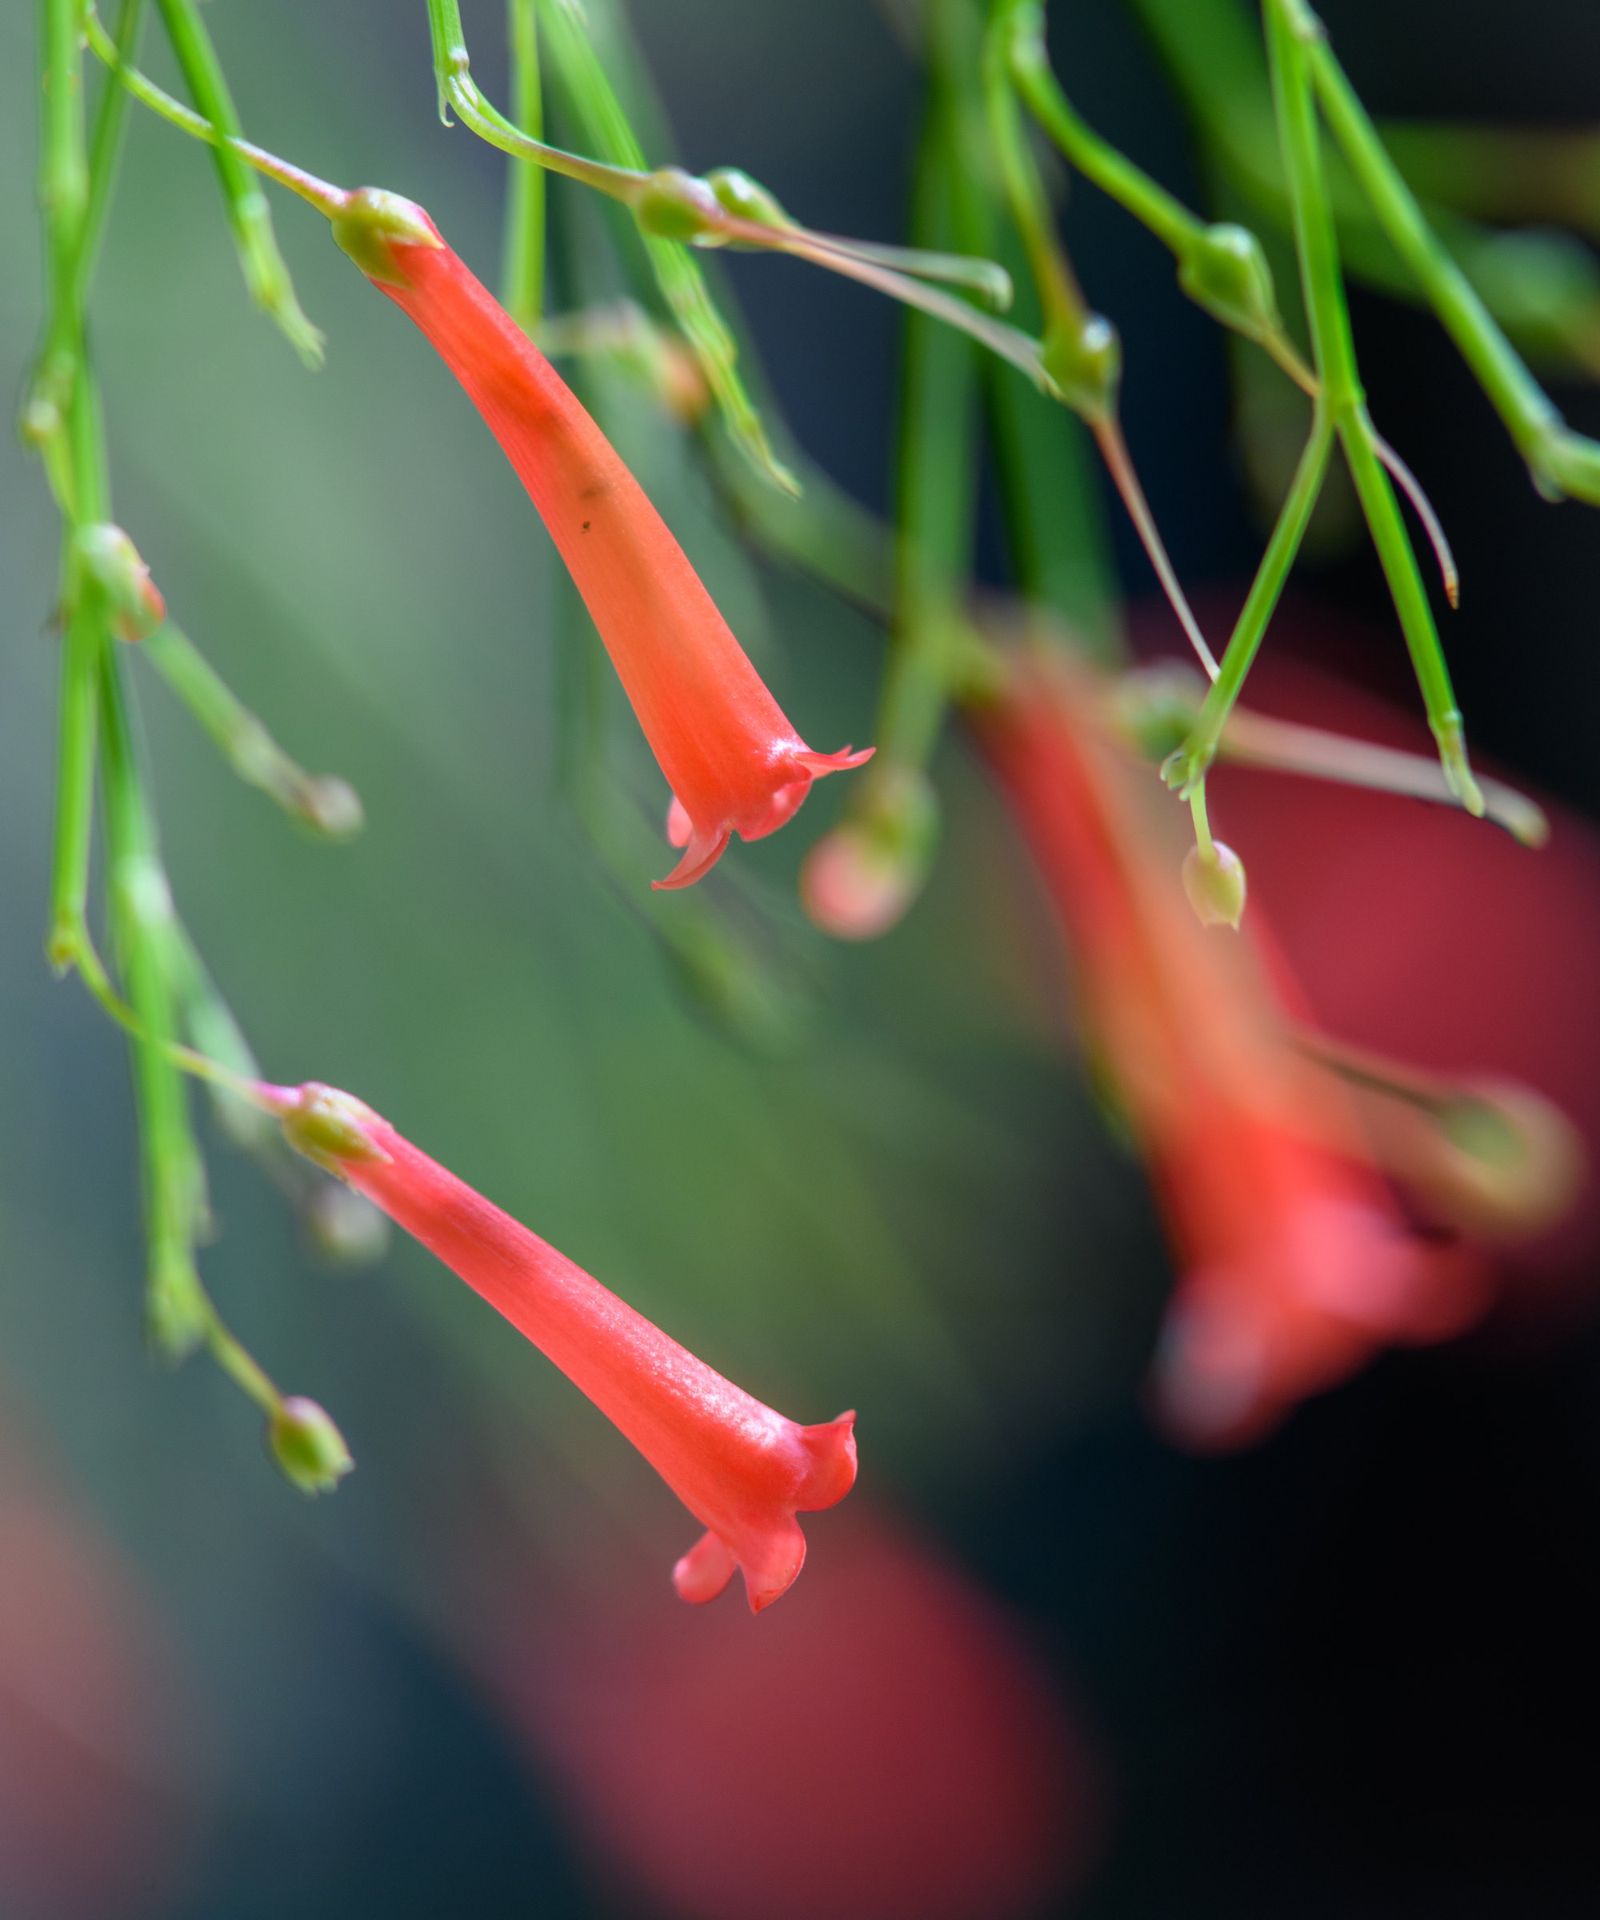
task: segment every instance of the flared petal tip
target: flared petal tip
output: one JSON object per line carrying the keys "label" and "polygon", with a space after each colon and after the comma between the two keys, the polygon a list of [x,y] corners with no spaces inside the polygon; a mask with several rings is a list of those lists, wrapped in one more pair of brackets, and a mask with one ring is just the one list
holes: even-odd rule
{"label": "flared petal tip", "polygon": [[691,830],[680,861],[667,877],[651,882],[653,890],[678,890],[694,884],[714,867],[728,846],[730,835],[728,829],[724,828],[712,834],[703,834],[697,829]]}
{"label": "flared petal tip", "polygon": [[811,1463],[795,1499],[796,1510],[806,1512],[820,1511],[841,1502],[854,1486],[858,1469],[857,1445],[854,1430],[856,1414],[852,1409],[830,1421],[801,1429],[801,1440]]}
{"label": "flared petal tip", "polygon": [[816,779],[836,772],[854,769],[864,764],[874,756],[875,746],[853,751],[849,746],[832,754],[817,753],[809,749],[801,749],[791,755],[792,763],[807,770]]}
{"label": "flared petal tip", "polygon": [[708,1531],[675,1563],[672,1574],[673,1585],[680,1599],[691,1605],[704,1604],[718,1597],[728,1585],[736,1568],[736,1562],[730,1549],[714,1532]]}

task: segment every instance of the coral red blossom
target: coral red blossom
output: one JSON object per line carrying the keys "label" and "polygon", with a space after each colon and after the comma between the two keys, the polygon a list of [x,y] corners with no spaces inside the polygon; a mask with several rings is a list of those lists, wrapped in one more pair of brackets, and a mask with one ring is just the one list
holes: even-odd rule
{"label": "coral red blossom", "polygon": [[674,797],[668,835],[684,856],[661,887],[686,887],[714,866],[734,833],[750,841],[775,832],[796,812],[815,778],[864,763],[873,750],[816,753],[804,743],[761,679],[669,529],[603,433],[535,345],[443,240],[422,209],[366,190],[334,229],[363,270],[424,332],[469,395],[523,482],[580,591]]}
{"label": "coral red blossom", "polygon": [[829,1508],[847,1495],[857,1474],[853,1412],[819,1425],[801,1426],[758,1401],[706,1365],[545,1242],[404,1139],[388,1122],[348,1095],[312,1082],[299,1088],[260,1088],[257,1095],[280,1116],[290,1142],[347,1181],[435,1254],[547,1355],[638,1449],[708,1531],[673,1568],[676,1590],[688,1602],[711,1600],[741,1570],[752,1609],[759,1611],[786,1592],[802,1568],[806,1545],[795,1514]]}

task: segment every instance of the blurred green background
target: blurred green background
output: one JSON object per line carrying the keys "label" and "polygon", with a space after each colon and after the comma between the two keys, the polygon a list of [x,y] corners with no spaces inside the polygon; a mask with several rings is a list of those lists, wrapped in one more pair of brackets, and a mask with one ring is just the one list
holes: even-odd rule
{"label": "blurred green background", "polygon": [[[1056,1768],[1018,1886],[920,1888],[912,1861],[939,1863],[939,1798],[870,1818],[822,1905],[783,1905],[784,1864],[747,1912],[1156,1915],[1591,1914],[1600,1876],[1581,1780],[1592,1777],[1596,1349],[1592,1325],[1385,1363],[1246,1460],[1193,1462],[1147,1433],[1137,1397],[1168,1274],[1139,1171],[1105,1133],[1071,1057],[1049,931],[981,776],[955,741],[938,761],[946,834],[928,895],[889,940],[842,950],[807,930],[792,902],[798,859],[844,798],[829,781],[782,836],[733,851],[708,889],[763,956],[773,1016],[743,1045],[674,976],[645,908],[668,851],[645,843],[626,887],[600,870],[557,781],[573,683],[596,651],[515,477],[424,341],[354,273],[308,210],[275,202],[279,235],[329,358],[313,378],[243,295],[205,153],[136,109],[92,315],[118,510],[187,631],[297,758],[357,785],[369,825],[350,846],[315,845],[231,776],[143,663],[129,659],[179,906],[272,1078],[342,1084],[741,1384],[799,1419],[859,1407],[864,1509],[901,1515],[1025,1666]],[[360,1462],[335,1499],[305,1504],[271,1472],[249,1407],[201,1360],[169,1375],[142,1352],[136,1160],[123,1044],[75,984],[53,985],[41,957],[54,753],[56,520],[40,476],[11,437],[0,446],[0,901],[0,1518],[45,1512],[107,1559],[101,1623],[50,1604],[52,1555],[0,1524],[0,1621],[24,1621],[0,1690],[57,1659],[93,1680],[73,1722],[49,1692],[0,1727],[0,1912],[168,1917],[724,1913],[660,1886],[593,1813],[609,1760],[561,1761],[560,1713],[525,1704],[516,1662],[599,1677],[563,1640],[615,1602],[618,1660],[647,1658],[639,1607],[675,1609],[665,1575],[694,1525],[558,1375],[413,1246],[359,1271],[330,1267],[261,1173],[210,1129],[218,1238],[204,1266],[220,1305],[278,1380],[335,1411]],[[1366,301],[1357,312],[1383,428],[1415,458],[1468,563],[1468,604],[1451,636],[1476,739],[1577,805],[1592,798],[1594,520],[1541,506],[1439,337],[1419,317]],[[638,0],[632,11],[689,166],[740,163],[823,229],[901,235],[920,83],[887,7]],[[503,162],[437,122],[421,6],[215,3],[207,11],[251,134],[320,173],[416,196],[485,279],[498,267]],[[1068,218],[1080,265],[1126,335],[1128,433],[1185,578],[1232,592],[1259,534],[1229,450],[1224,355],[1152,244],[1082,192]],[[605,416],[807,740],[822,748],[869,737],[882,640],[868,620],[739,547],[699,458],[634,391],[611,389]],[[1595,17],[1582,5],[1378,7],[1326,9],[1375,107],[1533,118],[1594,115]],[[888,503],[899,315],[874,297],[789,262],[731,264],[780,404],[812,458],[874,507]],[[0,361],[18,392],[39,319],[30,10],[0,13]],[[1157,171],[1197,196],[1179,114],[1127,20],[1103,9],[1057,26],[1083,105]],[[672,1649],[716,1632],[760,1725],[763,1632],[725,1599],[723,1617],[673,1614]],[[657,809],[660,779],[611,688],[605,776]],[[1366,557],[1329,554],[1313,578],[1327,606],[1382,617]],[[39,1722],[99,1769],[98,1799],[30,1760]],[[620,1749],[660,1733],[645,1677],[610,1705]],[[499,11],[467,9],[479,78],[503,100]],[[826,1599],[859,1622],[878,1592],[871,1553]],[[893,1898],[862,1868],[874,1834],[905,1866]],[[1390,638],[1351,661],[1405,692]],[[806,1592],[846,1512],[812,1519]],[[558,232],[582,244],[575,188],[552,185]],[[796,1846],[827,1854],[799,1802]],[[1118,533],[1129,588],[1148,581]]]}

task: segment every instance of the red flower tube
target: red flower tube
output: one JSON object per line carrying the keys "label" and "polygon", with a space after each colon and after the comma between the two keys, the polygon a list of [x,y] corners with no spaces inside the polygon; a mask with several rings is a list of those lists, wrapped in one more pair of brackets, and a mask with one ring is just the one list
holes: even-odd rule
{"label": "red flower tube", "polygon": [[1181,1437],[1198,1444],[1237,1445],[1258,1436],[1299,1400],[1354,1372],[1385,1340],[1437,1338],[1455,1329],[1477,1303],[1467,1269],[1409,1236],[1338,1083],[1300,1057],[1290,1043],[1283,1002],[1296,994],[1281,966],[1252,948],[1263,932],[1255,907],[1249,937],[1201,927],[1179,887],[1180,848],[1169,846],[1139,787],[1139,771],[1119,751],[1099,717],[1104,688],[1083,671],[1019,663],[1000,698],[976,717],[979,740],[1038,863],[1072,947],[1084,1013],[1141,1146],[1187,1268],[1165,1325],[1154,1385],[1162,1416]]}
{"label": "red flower tube", "polygon": [[846,1497],[856,1477],[854,1413],[806,1428],[782,1416],[719,1375],[555,1250],[399,1135],[391,1125],[349,1095],[312,1082],[299,1088],[261,1088],[258,1095],[281,1119],[290,1143],[339,1175],[439,1257],[545,1354],[631,1441],[708,1531],[675,1565],[673,1579],[681,1598],[698,1603],[719,1595],[738,1566],[753,1610],[759,1611],[786,1592],[802,1568],[806,1547],[795,1513],[826,1509]]}
{"label": "red flower tube", "polygon": [[671,532],[599,428],[526,334],[446,244],[422,208],[364,189],[334,223],[335,234],[365,272],[424,332],[471,398],[516,470],[564,560],[591,614],[675,800],[670,837],[685,853],[662,887],[686,887],[714,866],[733,833],[754,841],[780,828],[800,806],[814,778],[862,764],[873,750],[819,754],[807,748],[753,667]]}

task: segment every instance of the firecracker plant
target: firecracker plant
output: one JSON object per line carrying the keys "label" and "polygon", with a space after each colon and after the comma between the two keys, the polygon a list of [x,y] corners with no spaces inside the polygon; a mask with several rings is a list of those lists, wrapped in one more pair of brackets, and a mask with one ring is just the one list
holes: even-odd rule
{"label": "firecracker plant", "polygon": [[[171,1359],[203,1346],[259,1407],[280,1470],[304,1491],[332,1488],[353,1462],[330,1415],[278,1386],[224,1325],[199,1276],[207,1180],[190,1079],[207,1083],[220,1121],[313,1208],[340,1183],[435,1252],[555,1361],[647,1457],[708,1531],[674,1571],[683,1598],[711,1599],[739,1568],[756,1609],[792,1583],[806,1550],[794,1516],[841,1500],[855,1480],[854,1416],[799,1427],[715,1373],[347,1094],[270,1084],[186,930],[168,884],[132,714],[141,673],[161,675],[241,776],[326,838],[358,831],[362,807],[345,782],[304,772],[182,632],[183,581],[153,576],[113,498],[88,317],[128,113],[150,110],[207,149],[249,293],[311,369],[324,354],[273,238],[273,185],[322,216],[352,265],[426,336],[510,460],[572,578],[662,773],[659,826],[682,857],[665,880],[650,870],[631,800],[591,774],[567,795],[599,861],[641,900],[681,975],[736,1028],[751,1010],[754,958],[704,878],[730,848],[785,827],[821,774],[850,773],[842,819],[807,852],[800,893],[812,921],[842,939],[884,936],[908,914],[937,854],[933,750],[954,720],[988,766],[1064,933],[1076,1012],[1108,1103],[1147,1162],[1181,1272],[1153,1368],[1153,1406],[1174,1436],[1208,1447],[1247,1442],[1389,1341],[1443,1338],[1482,1309],[1486,1285],[1469,1243],[1443,1250],[1415,1235],[1395,1189],[1423,1188],[1434,1218],[1481,1236],[1542,1225],[1571,1195],[1574,1152],[1563,1120],[1526,1090],[1425,1076],[1313,1032],[1247,888],[1248,847],[1218,837],[1206,785],[1218,759],[1420,797],[1486,817],[1534,848],[1546,827],[1534,803],[1473,771],[1435,610],[1458,596],[1457,563],[1419,482],[1370,416],[1345,292],[1349,275],[1431,308],[1547,496],[1600,504],[1600,445],[1567,429],[1518,345],[1600,372],[1600,277],[1562,249],[1488,226],[1503,206],[1446,210],[1428,136],[1376,127],[1305,0],[1146,0],[1129,0],[1187,110],[1221,219],[1192,210],[1091,125],[1092,74],[1056,77],[1040,0],[927,0],[903,13],[925,91],[906,244],[847,240],[806,224],[736,165],[695,176],[674,164],[618,0],[508,0],[509,98],[503,111],[476,84],[457,0],[415,5],[416,58],[431,57],[440,117],[508,155],[501,299],[476,276],[409,193],[424,186],[425,128],[412,180],[340,187],[246,139],[197,0],[154,0],[188,103],[142,73],[145,1],[41,0],[38,96],[47,307],[20,420],[61,513],[59,764],[46,954],[126,1030],[138,1111],[151,1341]],[[1233,631],[1208,638],[1177,581],[1120,423],[1121,345],[1059,232],[1062,168],[1146,228],[1172,254],[1176,290],[1231,333],[1240,388],[1304,410],[1304,444]],[[858,751],[814,752],[770,694],[674,534],[553,363],[608,358],[697,445],[738,532],[880,619],[886,638],[881,694]],[[706,256],[722,248],[781,255],[842,275],[906,307],[895,525],[879,524],[812,467],[762,394],[754,352]],[[1347,467],[1437,746],[1436,761],[1252,713],[1240,700],[1334,461]],[[1135,667],[1126,651],[1094,488],[1097,460],[1132,522],[1195,666]],[[552,306],[548,176],[621,215],[592,231],[633,290],[624,304]],[[985,417],[1012,571],[1009,599],[973,586]],[[1299,299],[1281,302],[1270,262],[1292,248]],[[1501,135],[1468,129],[1446,137],[1491,160]],[[583,152],[546,139],[552,97]]]}

